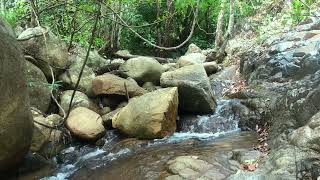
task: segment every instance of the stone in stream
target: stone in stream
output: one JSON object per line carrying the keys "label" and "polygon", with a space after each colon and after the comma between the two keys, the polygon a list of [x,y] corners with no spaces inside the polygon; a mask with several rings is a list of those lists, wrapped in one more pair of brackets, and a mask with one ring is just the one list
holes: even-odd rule
{"label": "stone in stream", "polygon": [[30,104],[31,106],[36,108],[45,113],[46,113],[50,105],[51,99],[51,94],[48,81],[47,80],[43,72],[36,66],[30,62],[26,60],[27,78],[27,82],[29,93]]}
{"label": "stone in stream", "polygon": [[102,137],[105,133],[105,129],[103,125],[102,119],[100,115],[84,107],[79,107],[73,110],[72,110],[66,122],[66,125],[73,135],[81,139],[86,140],[93,141],[97,140]]}
{"label": "stone in stream", "polygon": [[123,71],[130,77],[134,79],[140,84],[142,84],[146,82],[151,82],[155,84],[159,84],[161,74],[165,71],[164,70],[162,66],[156,59],[147,57],[138,57],[136,58],[132,58],[126,61],[126,63],[122,64],[119,69]]}
{"label": "stone in stream", "polygon": [[190,180],[197,179],[218,180],[222,179],[221,180],[226,178],[226,175],[221,172],[225,168],[215,166],[205,161],[200,159],[199,160],[197,156],[179,156],[175,158],[174,159],[167,162],[168,168],[168,169],[173,175],[166,177],[166,180],[180,180],[185,179]]}
{"label": "stone in stream", "polygon": [[54,127],[54,125],[57,125],[63,121],[62,117],[56,114],[51,115],[45,118],[44,116],[37,114],[33,113],[35,124],[34,122],[34,127],[32,141],[30,151],[38,153],[46,157],[51,157],[55,155],[64,148],[62,141],[63,134],[62,131],[55,129],[47,128],[35,122],[38,122],[44,124],[48,126]]}
{"label": "stone in stream", "polygon": [[0,37],[1,41],[0,46],[0,93],[1,91],[0,101],[0,171],[10,169],[21,161],[28,151],[31,143],[33,126],[31,113],[29,109],[27,86],[25,68],[25,61],[21,51],[16,41],[15,37],[11,36],[13,30],[9,30],[4,21],[0,19]]}
{"label": "stone in stream", "polygon": [[119,95],[126,96],[126,92],[128,92],[128,95],[131,97],[143,95],[146,91],[133,82],[122,78],[112,74],[106,74],[102,75],[95,78],[92,83],[92,90],[95,95]]}
{"label": "stone in stream", "polygon": [[177,88],[164,88],[166,89],[161,89],[145,94],[142,96],[130,99],[128,105],[123,108],[113,117],[112,122],[112,126],[128,136],[143,139],[149,139],[162,138],[175,132],[176,128],[176,122],[178,110],[178,92]]}
{"label": "stone in stream", "polygon": [[191,65],[176,70],[163,73],[160,80],[162,87],[178,87],[179,93],[179,109],[184,112],[197,113],[205,114],[206,113],[211,113],[215,111],[216,106],[216,102],[212,92],[208,77],[204,68],[202,65]]}
{"label": "stone in stream", "polygon": [[44,73],[49,80],[51,77],[51,71],[48,65],[52,66],[55,76],[61,74],[63,69],[67,67],[69,62],[68,59],[68,53],[66,44],[56,36],[47,29],[40,27],[36,27],[34,28],[29,28],[27,29],[19,35],[18,40],[25,54],[27,54],[35,58],[33,63],[37,65]]}

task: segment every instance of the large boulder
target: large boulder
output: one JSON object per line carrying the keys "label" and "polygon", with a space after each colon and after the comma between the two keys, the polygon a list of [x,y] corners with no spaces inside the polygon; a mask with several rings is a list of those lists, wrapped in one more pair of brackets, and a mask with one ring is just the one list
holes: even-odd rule
{"label": "large boulder", "polygon": [[185,179],[188,180],[197,179],[216,180],[225,179],[227,175],[226,175],[228,171],[222,167],[217,165],[217,163],[213,165],[204,160],[198,159],[198,156],[179,156],[167,162],[169,172],[174,175],[166,177],[166,180],[181,180]]}
{"label": "large boulder", "polygon": [[216,102],[212,92],[208,77],[204,68],[202,65],[191,65],[172,71],[163,73],[160,80],[162,87],[178,87],[179,91],[179,104],[180,109],[184,112],[197,113],[210,113],[214,112],[216,106]]}
{"label": "large boulder", "polygon": [[73,110],[72,110],[66,122],[66,125],[73,135],[81,139],[85,140],[94,141],[100,138],[105,134],[105,130],[101,116],[93,111],[90,110],[84,107],[79,107]]}
{"label": "large boulder", "polygon": [[31,63],[27,61],[26,60],[27,78],[27,82],[29,95],[30,103],[31,106],[36,108],[45,113],[46,113],[50,105],[51,99],[51,94],[48,81],[47,80],[44,74],[38,67]]}
{"label": "large boulder", "polygon": [[313,116],[310,120],[308,124],[302,127],[301,127],[294,131],[290,134],[289,139],[291,143],[302,148],[309,148],[317,151],[320,152],[320,112],[319,112]]}
{"label": "large boulder", "polygon": [[121,95],[125,96],[127,92],[130,97],[139,96],[145,93],[146,91],[135,83],[129,80],[125,79],[122,78],[112,74],[103,74],[105,75],[97,76],[92,82],[92,90],[95,95]]}
{"label": "large boulder", "polygon": [[140,84],[142,84],[146,82],[151,82],[155,84],[159,84],[160,77],[162,73],[164,70],[162,66],[156,59],[147,57],[136,57],[138,58],[134,58],[130,59],[120,66],[120,70],[124,71],[128,76],[134,79]]}
{"label": "large boulder", "polygon": [[177,88],[167,88],[163,89],[160,89],[146,94],[142,96],[130,99],[128,105],[123,108],[113,117],[112,122],[112,126],[118,129],[125,134],[129,136],[143,139],[147,139],[162,138],[175,132],[176,128],[176,123],[178,108],[178,92]]}
{"label": "large boulder", "polygon": [[177,63],[179,67],[183,67],[185,66],[197,64],[201,64],[205,62],[206,60],[206,56],[200,53],[191,53],[189,54],[188,54],[184,56],[182,56],[178,59]]}
{"label": "large boulder", "polygon": [[66,44],[56,36],[47,29],[40,27],[33,28],[29,28],[27,29],[19,35],[18,40],[20,44],[23,49],[24,53],[33,57],[34,57],[33,63],[35,64],[43,71],[47,78],[51,78],[51,71],[49,65],[53,68],[55,75],[59,75],[62,71],[64,69],[68,66],[68,53]]}
{"label": "large boulder", "polygon": [[10,32],[6,31],[3,25],[5,23],[0,20],[0,37],[1,41],[0,46],[0,90],[1,94],[0,99],[0,170],[8,169],[20,162],[28,151],[31,143],[33,127],[32,118],[29,108],[27,88],[26,84],[25,63],[22,53],[14,37],[10,36]]}
{"label": "large boulder", "polygon": [[[99,107],[91,100],[89,99],[87,95],[79,91],[76,91],[72,104],[72,109],[74,109],[78,107],[85,107],[93,111],[97,112],[99,111]],[[73,92],[73,90],[68,90],[63,92],[60,98],[60,102],[61,106],[65,113],[67,113],[69,110],[69,103],[70,103]],[[63,113],[61,109],[59,113],[61,115],[63,115]]]}
{"label": "large boulder", "polygon": [[[39,124],[39,123],[44,124],[44,125],[53,127],[57,125],[63,121],[62,117],[56,114],[51,115],[45,118],[42,115],[33,113],[34,119],[34,128],[33,132],[32,143],[30,149],[31,152],[35,152],[39,153],[48,157],[49,154],[54,155],[55,155],[64,147],[62,141],[63,134],[62,131],[55,129],[49,128]],[[50,152],[46,151],[46,147],[50,147]]]}
{"label": "large boulder", "polygon": [[[109,60],[105,59],[99,55],[97,51],[95,50],[91,50],[93,51],[90,51],[86,65],[86,67],[88,67],[95,71],[102,67],[109,65],[112,62]],[[72,53],[69,57],[69,62],[72,64],[76,63],[81,65],[83,64],[87,53],[87,49],[80,46],[78,46],[73,49],[72,49],[71,53]]]}

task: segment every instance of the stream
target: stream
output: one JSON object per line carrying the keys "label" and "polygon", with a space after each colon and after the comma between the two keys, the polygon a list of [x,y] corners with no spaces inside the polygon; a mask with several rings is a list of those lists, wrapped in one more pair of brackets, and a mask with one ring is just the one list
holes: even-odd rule
{"label": "stream", "polygon": [[240,132],[238,125],[240,117],[235,107],[240,106],[240,100],[236,99],[222,99],[222,91],[231,86],[232,82],[228,80],[212,82],[212,87],[217,97],[217,105],[216,112],[211,115],[184,115],[179,117],[177,132],[163,139],[147,140],[141,140],[123,137],[115,130],[109,130],[103,139],[102,146],[98,147],[95,145],[76,143],[62,151],[59,155],[54,158],[55,165],[42,167],[40,171],[36,171],[22,174],[18,179],[33,179],[52,180],[75,179],[121,179],[125,180],[130,179],[163,179],[169,174],[166,171],[166,163],[171,159],[178,156],[196,156],[204,160],[213,164],[218,164],[226,170],[220,171],[227,176],[236,172],[237,169],[228,163],[230,154],[234,150],[252,148],[257,141],[255,133],[246,132]]}

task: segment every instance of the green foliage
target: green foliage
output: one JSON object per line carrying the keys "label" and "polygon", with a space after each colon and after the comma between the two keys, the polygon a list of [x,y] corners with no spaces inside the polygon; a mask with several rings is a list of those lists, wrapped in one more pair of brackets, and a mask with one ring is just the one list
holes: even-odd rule
{"label": "green foliage", "polygon": [[[151,42],[157,44],[159,43],[159,33],[164,36],[168,30],[165,24],[172,19],[169,43],[164,46],[175,46],[181,43],[187,38],[190,32],[194,16],[193,14],[197,5],[197,0],[172,0],[173,4],[173,15],[170,16],[167,5],[168,0],[158,0],[160,7],[160,17],[157,17],[157,0],[123,0],[119,1],[109,0],[104,0],[103,2],[115,8],[121,6],[120,16],[130,25],[137,26],[152,24],[152,25],[133,29]],[[68,43],[71,41],[71,35],[74,30],[78,31],[73,36],[73,41],[87,48],[91,34],[91,30],[94,22],[93,18],[97,6],[96,1],[88,0],[74,0],[65,2],[60,0],[48,1],[50,0],[36,0],[37,11],[40,12],[39,19],[41,26],[49,27],[54,34],[58,35]],[[217,19],[221,6],[220,7],[221,0],[200,0],[198,22],[193,36],[189,43],[194,43],[203,49],[212,47],[214,42],[214,35]],[[159,51],[143,41],[134,34],[127,28],[123,27],[120,36],[120,48],[129,50],[134,53],[143,54],[156,55]],[[30,21],[30,6],[28,1],[24,0],[15,0],[8,7],[4,16],[12,25],[25,27]],[[112,19],[112,12],[107,8],[103,8],[102,11],[103,16],[100,20],[97,35],[94,41],[94,47],[99,48],[105,43],[110,41],[111,28],[115,23]],[[263,0],[238,0],[236,8],[236,20],[238,21],[254,14],[257,7]],[[171,52],[165,55],[175,56],[185,52],[186,46],[181,49]],[[226,11],[225,23],[227,23],[229,14],[229,9],[227,4]],[[297,5],[296,14],[300,14],[299,5]],[[164,40],[162,36],[161,43]]]}
{"label": "green foliage", "polygon": [[293,0],[291,1],[292,9],[292,18],[294,23],[297,24],[305,19],[305,18],[310,16],[311,14],[311,8],[310,10],[311,5],[315,2],[312,0],[304,0],[304,2],[301,1],[303,0]]}
{"label": "green foliage", "polygon": [[13,4],[15,5],[8,4],[8,6],[3,14],[0,13],[0,15],[2,15],[11,26],[15,27],[17,26],[19,21],[22,21],[23,18],[27,12],[28,11],[27,2],[23,0],[18,0]]}

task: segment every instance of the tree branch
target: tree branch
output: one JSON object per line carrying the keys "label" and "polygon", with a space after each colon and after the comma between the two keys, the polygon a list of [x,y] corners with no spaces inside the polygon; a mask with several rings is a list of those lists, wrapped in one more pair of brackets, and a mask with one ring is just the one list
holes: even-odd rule
{"label": "tree branch", "polygon": [[191,31],[187,39],[179,45],[172,47],[165,47],[159,46],[151,42],[145,38],[137,32],[130,27],[127,22],[124,21],[118,13],[116,13],[114,9],[106,4],[107,3],[103,3],[106,7],[110,9],[119,19],[124,26],[125,27],[126,27],[133,33],[142,40],[149,44],[151,46],[158,49],[170,51],[168,50],[175,50],[180,48],[184,46],[191,38],[194,32],[194,31],[196,24],[197,19],[199,12],[199,1],[201,0],[197,0],[197,7],[196,12],[195,12],[193,21]]}

